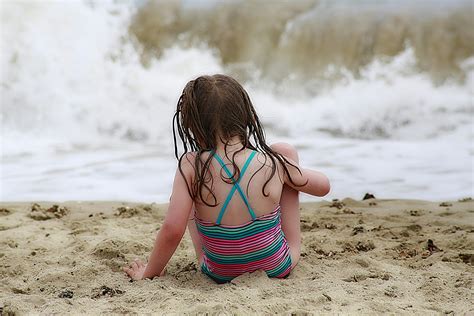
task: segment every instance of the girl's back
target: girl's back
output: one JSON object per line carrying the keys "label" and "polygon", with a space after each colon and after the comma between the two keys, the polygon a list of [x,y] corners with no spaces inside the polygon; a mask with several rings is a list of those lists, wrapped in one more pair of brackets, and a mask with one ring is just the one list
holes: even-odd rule
{"label": "girl's back", "polygon": [[[213,184],[212,188],[216,202],[211,194],[203,194],[203,196],[208,198],[204,201],[195,202],[196,217],[207,222],[216,222],[219,214],[225,201],[229,198],[229,201],[223,214],[221,223],[225,225],[239,225],[251,221],[252,217],[248,209],[246,202],[236,188],[230,198],[229,194],[233,189],[233,185],[228,175],[217,159],[212,158],[208,172]],[[272,170],[272,161],[262,153],[256,153],[240,180],[239,185],[252,210],[257,217],[271,213],[278,207],[283,187],[283,183],[279,172],[280,168],[277,168],[275,175],[271,178],[266,186],[263,194],[262,189],[269,178]],[[245,163],[253,151],[248,148],[236,154],[234,161],[241,173]],[[226,156],[223,151],[215,151],[219,155],[231,173],[235,173],[232,164],[232,148],[229,145]],[[206,160],[211,153],[202,156]]]}
{"label": "girl's back", "polygon": [[[244,273],[263,269],[271,277],[286,277],[290,273],[292,265],[291,254],[289,246],[281,227],[281,210],[278,202],[283,183],[271,180],[279,178],[274,176],[264,177],[265,173],[273,169],[263,161],[258,161],[258,152],[246,149],[241,151],[240,157],[233,156],[232,163],[240,171],[234,172],[228,168],[227,158],[222,158],[217,151],[212,151],[208,154],[217,162],[217,166],[212,161],[208,168],[209,176],[209,181],[216,184],[211,186],[212,195],[217,205],[212,208],[208,201],[196,209],[215,219],[211,221],[203,219],[196,213],[195,218],[196,227],[200,236],[203,253],[200,262],[202,271],[219,283],[227,282]],[[268,186],[272,196],[268,192],[264,195],[255,194],[258,188],[263,189],[266,183],[270,184],[269,180],[273,182]],[[263,174],[256,179],[257,187],[251,189],[252,179],[256,177],[261,170]],[[256,211],[255,205],[262,207],[272,207],[270,211],[265,209]],[[227,183],[223,179],[222,172],[227,175],[231,183]],[[237,191],[240,203],[231,201],[237,200],[234,195]],[[241,185],[245,185],[249,188],[245,191]],[[261,157],[266,158],[262,153]]]}

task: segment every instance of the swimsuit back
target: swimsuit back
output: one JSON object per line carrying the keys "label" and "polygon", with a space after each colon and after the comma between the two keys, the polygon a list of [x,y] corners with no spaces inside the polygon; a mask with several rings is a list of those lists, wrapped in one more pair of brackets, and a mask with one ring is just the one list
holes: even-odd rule
{"label": "swimsuit back", "polygon": [[[204,259],[201,268],[203,272],[219,283],[227,282],[244,273],[263,269],[269,277],[286,277],[291,271],[291,257],[286,239],[281,228],[281,214],[279,205],[273,212],[257,217],[239,183],[256,153],[252,151],[241,170],[240,176],[236,181],[220,156],[216,152],[212,153],[228,176],[233,180],[234,184],[220,210],[216,223],[201,220],[195,216],[197,228],[200,235],[203,247]],[[221,221],[227,207],[235,192],[237,190],[253,220],[241,225],[222,225]]]}

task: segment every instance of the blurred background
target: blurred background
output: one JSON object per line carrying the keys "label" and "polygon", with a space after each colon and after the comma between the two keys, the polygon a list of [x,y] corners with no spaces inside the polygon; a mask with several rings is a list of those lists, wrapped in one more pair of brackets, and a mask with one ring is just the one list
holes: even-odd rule
{"label": "blurred background", "polygon": [[[474,6],[470,0],[284,1],[222,1],[200,0],[164,1],[23,1],[1,0],[1,140],[0,201],[56,200],[122,200],[167,203],[176,166],[172,143],[172,117],[184,84],[201,74],[225,73],[236,77],[246,88],[264,124],[269,142],[287,141],[299,148],[301,164],[328,174],[333,189],[327,198],[360,197],[367,191],[380,198],[455,199],[473,195],[474,159]],[[317,198],[303,196],[303,201]]]}

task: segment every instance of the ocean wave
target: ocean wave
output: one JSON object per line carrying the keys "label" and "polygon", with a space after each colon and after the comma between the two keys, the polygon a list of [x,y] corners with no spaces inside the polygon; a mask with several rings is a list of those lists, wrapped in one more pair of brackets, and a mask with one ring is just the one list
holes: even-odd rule
{"label": "ocean wave", "polygon": [[[258,12],[249,9],[265,5],[261,2],[250,2],[242,8],[235,3],[199,8],[160,2],[151,2],[140,7],[111,2],[38,3],[8,3],[2,11],[2,42],[1,73],[2,107],[1,119],[5,140],[15,146],[15,135],[33,135],[36,142],[38,138],[55,139],[65,142],[119,141],[137,143],[161,143],[171,145],[171,118],[181,91],[187,81],[201,74],[224,72],[237,76],[241,66],[226,62],[226,54],[216,45],[207,44],[185,47],[176,38],[182,39],[176,21],[187,21],[183,14],[196,11],[215,15],[215,19],[205,20],[197,19],[195,30],[214,32],[220,29],[219,36],[210,34],[225,43],[223,24],[232,8],[237,10],[226,31],[242,38],[237,42],[245,46],[246,40],[254,41],[245,28],[256,18]],[[333,77],[336,72],[339,79],[335,82],[317,77],[305,81],[296,75],[274,80],[268,77],[265,67],[247,67],[248,80],[242,80],[271,135],[296,138],[319,137],[371,139],[430,139],[452,134],[467,140],[473,139],[469,127],[472,123],[474,74],[473,58],[451,59],[464,79],[459,81],[454,74],[442,82],[434,82],[430,72],[419,72],[420,53],[415,46],[392,51],[394,56],[351,58],[359,65],[357,72],[345,63],[341,67],[327,66],[323,77]],[[295,26],[308,20],[326,25],[322,29],[334,29],[334,43],[340,43],[341,55],[350,44],[336,35],[349,27],[346,23],[340,28],[333,22],[310,18],[325,8],[322,4],[316,5],[312,1],[280,2],[269,13],[284,17],[259,21],[263,36],[276,20],[284,24],[278,34],[278,45],[288,45],[297,30],[316,36],[318,27]],[[156,33],[170,37],[170,42],[161,39],[160,53],[143,65],[143,52],[128,32],[129,27],[136,36],[140,25],[151,33],[157,27],[142,16],[147,12],[157,17],[167,16],[159,23],[169,25]],[[458,32],[449,23],[469,25],[451,16],[460,6],[453,6],[437,21],[453,32]],[[265,46],[254,46],[270,60],[279,52]],[[314,54],[314,48],[308,48],[307,53],[317,63],[325,63],[323,54]],[[296,74],[306,57],[301,57],[301,65],[290,66]],[[445,49],[463,52],[460,47],[447,45]],[[437,15],[433,13],[423,20],[432,22]],[[152,50],[156,42],[150,39],[147,49]],[[253,11],[254,15],[246,16],[245,10]],[[455,36],[464,38],[465,30]],[[360,19],[351,9],[353,19]],[[302,41],[299,50],[307,47]],[[210,20],[217,24],[211,29]],[[333,5],[325,4],[338,12]],[[164,11],[155,11],[163,6]]]}
{"label": "ocean wave", "polygon": [[461,0],[447,2],[433,0],[429,1],[342,1],[245,1],[213,2],[209,5],[189,5],[192,1],[168,1],[146,1],[135,14],[129,28],[131,34],[137,40],[143,62],[161,55],[165,49],[178,44],[185,48],[207,46],[217,52],[222,64],[230,66],[234,74],[242,79],[251,78],[254,67],[273,82],[292,77],[303,83],[313,79],[338,80],[345,70],[349,70],[356,76],[369,64],[375,60],[397,56],[408,48],[413,49],[415,57],[414,70],[426,72],[438,83],[453,77],[463,81],[465,74],[459,64],[474,54],[474,23],[472,2]]}

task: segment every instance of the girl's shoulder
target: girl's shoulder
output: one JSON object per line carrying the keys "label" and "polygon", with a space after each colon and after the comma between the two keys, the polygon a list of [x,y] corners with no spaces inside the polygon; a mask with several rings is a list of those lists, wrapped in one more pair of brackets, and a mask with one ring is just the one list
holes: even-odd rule
{"label": "girl's shoulder", "polygon": [[178,162],[178,168],[183,176],[188,180],[192,180],[194,176],[195,165],[195,161],[197,154],[197,152],[187,152],[181,156]]}
{"label": "girl's shoulder", "polygon": [[206,161],[211,153],[211,151],[207,151],[199,153],[198,151],[191,151],[193,152],[188,152],[182,155],[179,160],[178,165],[178,167],[182,170],[184,174],[190,175],[194,175],[194,171],[196,167],[197,158],[203,162]]}
{"label": "girl's shoulder", "polygon": [[182,155],[179,162],[181,164],[189,164],[194,165],[196,161],[197,156],[199,155],[200,160],[204,160],[204,161],[208,159],[210,154],[211,154],[211,151],[205,151],[200,153],[200,155],[198,151],[190,151],[192,152],[188,152]]}

